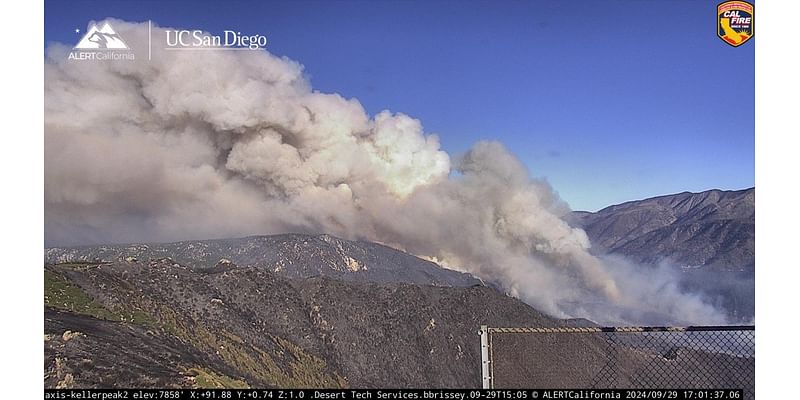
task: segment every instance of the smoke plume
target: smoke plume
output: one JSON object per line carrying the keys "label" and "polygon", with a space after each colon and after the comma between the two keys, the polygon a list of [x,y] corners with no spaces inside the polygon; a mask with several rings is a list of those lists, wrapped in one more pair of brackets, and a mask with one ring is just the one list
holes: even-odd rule
{"label": "smoke plume", "polygon": [[[722,323],[720,314],[697,297],[680,291],[667,270],[645,270],[616,259],[593,257],[587,235],[561,219],[570,210],[546,183],[532,178],[522,163],[499,142],[479,142],[463,156],[452,157],[440,149],[437,136],[424,133],[420,121],[403,114],[384,111],[370,117],[357,100],[313,91],[299,63],[261,51],[165,51],[154,45],[152,61],[138,54],[136,61],[68,61],[69,45],[49,45],[45,66],[45,243],[61,245],[109,242],[166,241],[292,232],[327,233],[346,238],[378,241],[471,273],[496,284],[537,308],[559,317],[586,317],[606,323],[665,321],[696,323]],[[148,25],[112,20],[113,27],[133,50],[148,48]],[[154,44],[166,34],[163,28],[153,28]]]}

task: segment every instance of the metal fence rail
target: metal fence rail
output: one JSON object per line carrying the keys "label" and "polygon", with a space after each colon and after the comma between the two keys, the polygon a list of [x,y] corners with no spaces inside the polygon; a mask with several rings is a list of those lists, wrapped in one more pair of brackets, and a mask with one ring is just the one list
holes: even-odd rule
{"label": "metal fence rail", "polygon": [[755,397],[755,326],[639,327],[571,327],[549,328],[496,328],[481,326],[482,387],[487,388],[671,388],[700,388],[707,389],[728,388],[743,389],[747,400]]}

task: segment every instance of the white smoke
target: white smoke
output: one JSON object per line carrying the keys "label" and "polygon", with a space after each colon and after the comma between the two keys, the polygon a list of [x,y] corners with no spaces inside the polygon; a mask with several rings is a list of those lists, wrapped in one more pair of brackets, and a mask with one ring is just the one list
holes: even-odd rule
{"label": "white smoke", "polygon": [[[533,306],[559,317],[586,317],[602,322],[638,322],[650,319],[704,323],[722,323],[721,315],[697,297],[682,293],[666,273],[648,274],[619,260],[600,259],[590,254],[587,235],[561,219],[569,210],[546,183],[530,177],[524,165],[498,142],[481,142],[455,161],[440,149],[437,136],[425,134],[418,119],[385,111],[370,118],[357,100],[312,91],[299,63],[261,51],[164,51],[157,45],[165,33],[163,28],[153,28],[153,60],[85,62],[67,60],[68,45],[49,45],[45,67],[45,242],[60,245],[108,242],[164,241],[290,232],[323,233],[382,242],[495,282]],[[148,26],[112,20],[112,24],[133,50],[147,48]]]}

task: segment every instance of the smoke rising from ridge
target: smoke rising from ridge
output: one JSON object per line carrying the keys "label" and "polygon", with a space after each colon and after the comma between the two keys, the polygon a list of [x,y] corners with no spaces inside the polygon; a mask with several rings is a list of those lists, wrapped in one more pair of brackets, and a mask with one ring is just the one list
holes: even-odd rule
{"label": "smoke rising from ridge", "polygon": [[[463,156],[452,158],[440,148],[437,136],[424,134],[420,121],[406,115],[384,111],[370,118],[357,100],[313,91],[299,63],[261,51],[169,52],[153,46],[153,60],[91,62],[67,61],[68,46],[56,44],[49,46],[45,66],[45,242],[60,245],[111,242],[163,241],[291,232],[327,233],[346,238],[383,242],[499,284],[534,307],[559,317],[586,317],[602,322],[676,321],[694,323],[722,323],[720,314],[695,296],[681,292],[666,271],[648,275],[621,260],[597,258],[589,253],[590,243],[585,233],[561,219],[570,210],[546,183],[530,177],[524,165],[499,142],[479,142]],[[133,50],[147,48],[147,25],[112,20],[113,26]],[[154,44],[165,30],[153,28]]]}

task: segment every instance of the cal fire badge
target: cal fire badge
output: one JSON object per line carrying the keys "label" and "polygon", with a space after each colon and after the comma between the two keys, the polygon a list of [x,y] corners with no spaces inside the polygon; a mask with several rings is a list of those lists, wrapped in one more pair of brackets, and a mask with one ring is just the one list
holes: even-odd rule
{"label": "cal fire badge", "polygon": [[718,5],[717,10],[717,36],[727,43],[732,46],[737,47],[743,44],[753,37],[754,31],[754,6],[746,1],[727,1]]}

